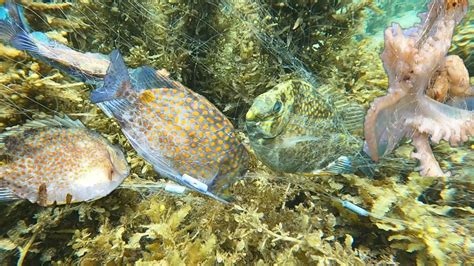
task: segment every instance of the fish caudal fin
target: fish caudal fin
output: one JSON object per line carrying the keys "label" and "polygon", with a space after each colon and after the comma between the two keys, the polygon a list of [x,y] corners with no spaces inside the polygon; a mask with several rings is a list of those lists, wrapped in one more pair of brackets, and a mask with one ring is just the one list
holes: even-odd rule
{"label": "fish caudal fin", "polygon": [[24,15],[23,11],[22,6],[17,4],[14,0],[6,0],[4,6],[5,9],[7,13],[7,17],[9,18],[27,32],[30,32],[30,28]]}
{"label": "fish caudal fin", "polygon": [[26,51],[34,53],[38,53],[38,47],[34,41],[33,36],[29,33],[29,29],[27,25],[20,6],[15,4],[13,1],[6,1],[6,2],[0,13],[0,40],[9,44],[15,48],[19,50]]}
{"label": "fish caudal fin", "polygon": [[119,99],[123,97],[126,90],[131,90],[131,82],[127,67],[123,59],[123,58],[118,50],[114,50],[110,55],[111,62],[107,70],[103,86],[97,89],[92,92],[90,98],[93,103],[97,103]]}

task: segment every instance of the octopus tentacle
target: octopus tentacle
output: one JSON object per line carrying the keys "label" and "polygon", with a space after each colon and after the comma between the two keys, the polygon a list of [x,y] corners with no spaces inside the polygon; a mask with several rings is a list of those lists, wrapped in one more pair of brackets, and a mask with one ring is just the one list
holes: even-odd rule
{"label": "octopus tentacle", "polygon": [[438,163],[433,154],[430,146],[429,139],[428,135],[416,132],[413,136],[412,141],[413,147],[415,145],[416,151],[411,154],[412,158],[417,159],[420,163],[416,170],[419,170],[421,175],[426,176],[449,176],[451,173],[444,173]]}
{"label": "octopus tentacle", "polygon": [[463,142],[467,141],[468,137],[474,135],[474,112],[456,108],[438,102],[424,95],[419,97],[418,103],[419,107],[417,114],[411,117],[406,120],[406,125],[416,129],[419,132],[431,135],[431,139],[434,143],[438,143],[441,140],[449,141],[451,145],[458,145]]}
{"label": "octopus tentacle", "polygon": [[366,143],[364,149],[371,157],[373,161],[378,161],[380,156],[390,153],[395,147],[403,136],[402,132],[395,134],[396,129],[402,129],[401,120],[394,116],[401,100],[407,94],[401,90],[393,90],[392,92],[385,96],[376,99],[371,105],[370,109],[368,110],[364,124],[364,128]]}

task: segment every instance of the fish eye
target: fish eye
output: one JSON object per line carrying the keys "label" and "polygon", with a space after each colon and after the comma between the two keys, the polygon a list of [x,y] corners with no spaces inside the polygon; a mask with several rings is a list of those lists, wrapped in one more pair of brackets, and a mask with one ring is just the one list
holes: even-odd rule
{"label": "fish eye", "polygon": [[282,107],[282,103],[279,101],[278,101],[274,104],[273,108],[273,112],[280,112]]}

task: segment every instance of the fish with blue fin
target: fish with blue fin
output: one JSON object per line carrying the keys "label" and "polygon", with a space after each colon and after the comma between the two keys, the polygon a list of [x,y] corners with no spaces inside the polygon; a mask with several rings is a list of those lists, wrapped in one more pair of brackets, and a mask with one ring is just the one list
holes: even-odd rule
{"label": "fish with blue fin", "polygon": [[24,51],[30,54],[34,57],[49,64],[54,67],[62,70],[72,76],[82,81],[91,82],[98,80],[102,80],[105,75],[110,62],[106,55],[98,53],[85,53],[78,51],[51,39],[45,34],[41,32],[31,32],[23,13],[22,7],[11,0],[7,0],[0,10],[0,40],[19,50]]}
{"label": "fish with blue fin", "polygon": [[235,129],[229,120],[212,104],[205,98],[187,88],[178,82],[170,80],[166,75],[149,67],[141,67],[137,69],[130,75],[120,53],[115,49],[110,56],[111,63],[104,80],[104,85],[91,93],[91,102],[100,103],[118,120],[124,134],[138,154],[151,164],[158,173],[191,189],[226,203],[225,197],[226,187],[243,177],[246,172],[249,158],[247,151],[237,138]]}

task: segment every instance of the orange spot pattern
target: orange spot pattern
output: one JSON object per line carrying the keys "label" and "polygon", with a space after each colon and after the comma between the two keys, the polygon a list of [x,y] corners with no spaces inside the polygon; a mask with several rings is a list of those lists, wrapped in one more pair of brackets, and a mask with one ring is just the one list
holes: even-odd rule
{"label": "orange spot pattern", "polygon": [[123,130],[132,138],[142,151],[145,158],[163,157],[172,168],[181,174],[188,174],[209,184],[213,181],[216,176],[221,180],[226,180],[225,183],[232,182],[235,178],[240,177],[247,166],[248,156],[246,150],[238,140],[232,124],[219,110],[203,97],[181,86],[176,88],[160,88],[147,90],[147,99],[155,99],[151,101],[136,100],[129,98],[132,105],[129,111],[123,114],[121,118]]}
{"label": "orange spot pattern", "polygon": [[20,145],[9,151],[9,154],[12,159],[7,165],[9,169],[8,174],[4,179],[9,187],[16,195],[34,202],[38,199],[38,192],[41,184],[46,184],[49,204],[55,201],[60,202],[65,202],[68,194],[72,195],[72,200],[74,201],[75,196],[70,187],[72,183],[82,178],[86,172],[95,167],[102,167],[109,170],[112,166],[108,163],[109,155],[106,143],[96,135],[82,128],[49,128],[35,131],[33,134],[29,134],[22,139]]}

